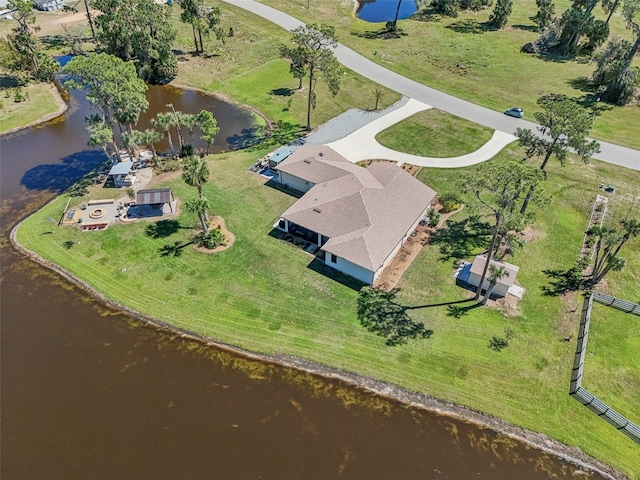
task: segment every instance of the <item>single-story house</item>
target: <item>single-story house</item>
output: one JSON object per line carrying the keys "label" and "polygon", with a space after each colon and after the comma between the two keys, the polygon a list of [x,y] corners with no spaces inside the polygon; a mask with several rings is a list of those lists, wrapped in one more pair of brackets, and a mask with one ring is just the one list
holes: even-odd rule
{"label": "single-story house", "polygon": [[110,170],[107,176],[112,178],[115,186],[118,187],[127,187],[132,186],[136,179],[134,170],[133,169],[133,162],[129,161],[124,162],[119,162],[114,164]]}
{"label": "single-story house", "polygon": [[[522,289],[515,284],[516,277],[519,270],[519,267],[506,262],[503,262],[492,259],[490,265],[496,268],[504,268],[507,274],[504,278],[499,279],[492,293],[492,297],[502,297],[506,296],[510,289],[514,289],[515,295],[521,297],[522,293]],[[468,283],[475,287],[479,285],[482,274],[487,261],[487,254],[482,254],[476,256],[470,270]],[[489,269],[483,283],[482,290],[488,289],[490,284],[489,278],[491,274]]]}
{"label": "single-story house", "polygon": [[326,145],[306,145],[295,151],[277,166],[278,182],[304,193],[298,201],[283,213],[277,225],[280,230],[299,236],[316,245],[323,251],[325,264],[368,284],[373,284],[429,210],[436,193],[394,163],[388,162],[374,162],[367,168],[353,164]]}
{"label": "single-story house", "polygon": [[170,212],[167,213],[174,213],[175,205],[175,199],[170,188],[162,188],[160,189],[156,189],[140,190],[136,192],[136,205],[140,207],[148,205],[159,210],[159,215],[163,215],[166,206]]}

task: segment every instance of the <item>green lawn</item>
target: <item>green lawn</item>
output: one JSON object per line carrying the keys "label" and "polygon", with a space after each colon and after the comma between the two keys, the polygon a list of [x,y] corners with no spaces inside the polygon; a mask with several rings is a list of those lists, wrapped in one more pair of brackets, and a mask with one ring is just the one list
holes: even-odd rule
{"label": "green lawn", "polygon": [[379,143],[394,150],[422,156],[446,158],[468,154],[478,149],[492,138],[493,130],[436,109],[430,109],[415,114],[379,133],[375,138]]}
{"label": "green lawn", "polygon": [[[580,88],[584,77],[591,75],[596,66],[587,59],[569,60],[553,57],[542,58],[521,53],[519,48],[538,37],[530,18],[537,10],[535,0],[525,0],[514,3],[508,26],[499,32],[482,29],[482,24],[487,21],[492,9],[476,13],[461,12],[457,19],[428,15],[420,19],[408,19],[398,23],[406,35],[398,39],[369,39],[358,35],[381,28],[382,24],[373,24],[359,20],[353,14],[353,3],[335,0],[311,3],[311,8],[307,10],[307,0],[260,0],[261,2],[283,11],[307,23],[327,23],[336,26],[341,42],[377,63],[419,82],[448,93],[498,111],[517,105],[524,107],[526,119],[534,120],[532,113],[539,110],[536,101],[542,94],[561,93],[578,98],[588,94]],[[636,106],[612,107],[596,121],[593,134],[596,138],[640,149],[640,137],[636,134],[640,121],[640,109]],[[611,33],[626,38],[632,38],[622,18],[615,15],[611,22]],[[568,1],[555,5],[558,16],[571,5]],[[599,5],[594,9],[598,18],[606,18]],[[640,65],[640,59],[635,59],[636,64]]]}
{"label": "green lawn", "polygon": [[[256,351],[287,353],[388,381],[477,409],[573,445],[627,473],[631,478],[640,479],[640,463],[636,445],[569,397],[567,391],[575,344],[561,341],[563,335],[576,332],[580,316],[569,299],[544,296],[540,287],[548,283],[542,269],[567,267],[576,257],[589,210],[600,183],[615,184],[618,189],[612,200],[613,213],[624,211],[640,180],[640,173],[595,163],[590,165],[570,164],[564,168],[552,163],[546,187],[553,196],[552,206],[539,214],[530,234],[532,240],[511,261],[521,267],[518,279],[527,291],[517,310],[504,313],[489,307],[472,309],[459,318],[450,317],[446,306],[415,309],[410,314],[434,330],[434,337],[395,347],[385,346],[383,339],[361,328],[356,317],[356,290],[315,270],[311,256],[269,234],[280,213],[296,200],[286,194],[263,184],[263,180],[245,170],[265,151],[233,153],[211,157],[212,182],[204,188],[216,214],[222,215],[237,239],[229,250],[211,255],[199,253],[190,246],[183,247],[179,256],[162,257],[159,251],[164,245],[189,242],[197,218],[183,212],[164,238],[152,238],[149,223],[115,225],[102,232],[83,233],[73,228],[57,228],[53,235],[41,235],[48,230],[47,217],[57,218],[68,199],[61,197],[32,216],[19,228],[18,239],[27,246],[67,269],[113,299],[156,318],[210,337]],[[486,245],[488,239],[467,234],[427,246],[402,279],[399,300],[408,305],[426,305],[469,298],[470,293],[455,286],[452,278],[455,255],[470,259]],[[625,384],[626,388],[616,390],[612,405],[631,418],[640,419],[640,374],[638,342],[632,338],[606,362],[612,349],[622,341],[621,335],[637,335],[637,324],[624,317],[617,319],[616,328],[608,329],[602,322],[595,343],[600,362],[587,363],[588,375],[598,378],[613,374],[617,385]],[[607,286],[611,293],[637,300],[637,286],[640,273],[640,239],[630,243],[624,256],[630,261],[625,271],[610,275]],[[457,190],[457,179],[463,170],[422,169],[418,177],[441,193]],[[516,337],[508,348],[498,353],[486,347],[492,335],[503,336],[505,327],[515,331]],[[170,184],[179,200],[195,197],[195,190],[176,180]],[[497,161],[520,156],[516,146],[510,146]],[[443,260],[442,245],[456,245],[454,256]],[[465,210],[450,219],[460,225],[465,219]]]}
{"label": "green lawn", "polygon": [[[274,122],[279,120],[299,125],[306,125],[307,84],[302,91],[297,90],[299,82],[289,72],[289,63],[279,57],[279,48],[290,41],[290,34],[276,25],[225,3],[220,3],[225,28],[233,25],[234,35],[223,45],[213,39],[206,43],[208,54],[203,56],[192,56],[193,45],[191,31],[178,21],[179,9],[175,9],[172,19],[179,30],[177,45],[184,52],[180,57],[180,69],[176,82],[214,92],[222,92],[237,102],[250,105],[257,108]],[[371,109],[375,106],[374,89],[381,88],[377,84],[346,69],[342,78],[341,91],[332,98],[323,81],[319,80],[316,87],[317,104],[312,113],[312,124],[314,128],[350,108]],[[400,95],[387,89],[383,89],[383,94],[378,108],[384,108],[400,99]]]}
{"label": "green lawn", "polygon": [[52,91],[53,87],[47,84],[31,84],[20,89],[27,98],[21,102],[14,102],[14,88],[4,88],[0,89],[0,101],[4,105],[0,110],[0,134],[8,131],[14,128],[23,126],[36,121],[45,116],[53,113],[58,110],[58,105]]}

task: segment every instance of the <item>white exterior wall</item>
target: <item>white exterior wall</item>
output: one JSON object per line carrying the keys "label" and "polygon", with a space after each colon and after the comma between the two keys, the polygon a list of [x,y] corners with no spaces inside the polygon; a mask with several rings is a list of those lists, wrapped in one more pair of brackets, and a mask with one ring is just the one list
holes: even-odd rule
{"label": "white exterior wall", "polygon": [[315,185],[313,183],[305,181],[299,178],[289,174],[283,172],[279,172],[279,182],[301,192],[305,193]]}
{"label": "white exterior wall", "polygon": [[[509,288],[505,283],[498,282],[495,287],[492,293],[492,296],[501,296],[503,297],[507,295]],[[469,278],[469,283],[474,286],[479,286],[481,276],[475,273],[471,272]],[[489,279],[485,278],[482,289],[487,290],[490,284]]]}
{"label": "white exterior wall", "polygon": [[373,272],[337,256],[337,263],[331,262],[331,255],[329,252],[325,252],[325,264],[355,278],[368,284],[372,284],[374,280],[374,272]]}

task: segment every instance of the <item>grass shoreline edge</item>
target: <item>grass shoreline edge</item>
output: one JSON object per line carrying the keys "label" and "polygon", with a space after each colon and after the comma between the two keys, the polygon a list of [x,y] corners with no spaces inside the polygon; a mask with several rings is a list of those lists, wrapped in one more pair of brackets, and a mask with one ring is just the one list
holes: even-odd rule
{"label": "grass shoreline edge", "polygon": [[[302,358],[284,354],[265,354],[222,342],[176,326],[145,314],[109,298],[59,265],[42,257],[37,253],[27,248],[18,241],[17,234],[21,224],[38,212],[34,212],[13,227],[9,236],[11,245],[27,258],[52,271],[105,305],[124,313],[153,328],[178,335],[182,338],[199,342],[205,346],[217,348],[250,360],[288,367],[329,380],[337,380],[348,384],[356,388],[411,407],[450,417],[483,428],[488,428],[500,434],[527,444],[544,452],[558,457],[576,466],[594,471],[612,480],[626,480],[627,476],[610,466],[586,454],[578,448],[564,444],[544,434],[525,429],[498,418],[473,409],[401,387],[397,385]],[[59,196],[49,202],[56,201]]]}

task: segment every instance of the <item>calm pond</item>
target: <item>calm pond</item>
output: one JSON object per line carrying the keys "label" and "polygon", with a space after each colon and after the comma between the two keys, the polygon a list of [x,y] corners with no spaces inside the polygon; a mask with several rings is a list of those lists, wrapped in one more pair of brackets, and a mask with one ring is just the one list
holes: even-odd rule
{"label": "calm pond", "polygon": [[417,11],[417,7],[416,0],[358,0],[359,5],[357,11],[356,16],[361,19],[370,22],[382,22],[393,21],[396,16],[396,11],[398,11],[398,19],[404,19],[409,17]]}
{"label": "calm pond", "polygon": [[[2,458],[0,474],[3,480],[22,479],[237,479],[459,479],[482,478],[494,480],[570,479],[579,474],[574,466],[486,429],[382,400],[338,382],[325,381],[287,369],[253,362],[151,328],[107,308],[51,272],[26,259],[9,246],[8,235],[13,225],[69,186],[102,159],[102,152],[87,149],[84,120],[89,108],[81,93],[73,92],[69,111],[60,119],[1,138],[0,179],[2,225],[1,340],[2,385]],[[173,102],[176,109],[194,112],[211,107],[222,129],[215,143],[222,150],[253,127],[253,116],[248,112],[202,95],[156,86],[150,90],[151,112]],[[593,480],[603,477],[581,472],[580,479]]]}

